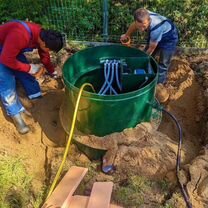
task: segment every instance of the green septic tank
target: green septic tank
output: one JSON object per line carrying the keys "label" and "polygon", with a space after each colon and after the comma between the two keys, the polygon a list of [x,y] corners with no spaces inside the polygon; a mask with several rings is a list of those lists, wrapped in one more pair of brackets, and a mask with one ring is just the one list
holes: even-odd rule
{"label": "green septic tank", "polygon": [[[66,61],[63,67],[63,76],[65,87],[65,98],[60,110],[60,116],[61,122],[65,131],[69,133],[71,126],[71,120],[73,115],[79,89],[83,83],[91,83],[94,87],[97,93],[93,93],[91,89],[85,88],[81,98],[76,123],[76,128],[85,134],[92,134],[98,136],[103,136],[115,132],[120,132],[126,128],[134,127],[139,123],[143,121],[150,121],[152,110],[151,102],[152,104],[154,101],[154,94],[157,81],[157,65],[154,59],[143,52],[137,49],[132,48],[120,45],[104,45],[106,46],[101,46],[85,49],[76,53]],[[129,72],[121,74],[122,92],[117,95],[101,95],[97,94],[105,81],[102,60],[121,60],[126,63]],[[145,74],[134,74],[137,69],[145,71]]]}

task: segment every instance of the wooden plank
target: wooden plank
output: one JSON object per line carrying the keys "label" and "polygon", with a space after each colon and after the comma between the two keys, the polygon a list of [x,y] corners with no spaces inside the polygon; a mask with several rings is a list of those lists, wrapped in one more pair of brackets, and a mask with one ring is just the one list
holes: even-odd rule
{"label": "wooden plank", "polygon": [[110,204],[111,195],[113,187],[113,183],[111,182],[97,182],[93,184],[93,186],[89,201],[87,208],[109,208]]}
{"label": "wooden plank", "polygon": [[123,207],[116,205],[112,204],[111,203],[110,208],[123,208]]}
{"label": "wooden plank", "polygon": [[59,207],[64,208],[68,208],[70,200],[73,194],[76,189],[87,172],[88,170],[87,168],[72,166],[68,171],[61,181],[55,189],[54,191],[44,204],[43,207],[44,208],[54,208]]}
{"label": "wooden plank", "polygon": [[88,203],[89,199],[89,198],[90,197],[86,196],[74,195],[76,196],[72,196],[72,199],[71,197],[70,203],[68,208],[87,208]]}
{"label": "wooden plank", "polygon": [[[68,208],[87,208],[88,202],[89,202],[89,198],[90,197],[86,196],[74,195],[76,196],[72,196],[70,203]],[[111,204],[109,208],[124,208],[116,205]]]}

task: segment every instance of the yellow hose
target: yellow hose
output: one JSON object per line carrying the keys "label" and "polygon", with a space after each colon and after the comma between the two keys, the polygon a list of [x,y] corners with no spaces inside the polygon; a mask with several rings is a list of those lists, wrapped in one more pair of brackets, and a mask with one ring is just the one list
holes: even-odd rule
{"label": "yellow hose", "polygon": [[72,123],[69,136],[68,139],[64,154],[61,164],[59,168],[52,184],[49,191],[47,198],[51,195],[56,185],[62,171],[64,164],[66,160],[67,155],[69,150],[70,145],[74,130],[77,114],[80,100],[83,90],[86,86],[90,86],[93,90],[95,93],[95,90],[91,83],[86,83],[82,85],[79,91],[76,103],[74,112],[73,116]]}

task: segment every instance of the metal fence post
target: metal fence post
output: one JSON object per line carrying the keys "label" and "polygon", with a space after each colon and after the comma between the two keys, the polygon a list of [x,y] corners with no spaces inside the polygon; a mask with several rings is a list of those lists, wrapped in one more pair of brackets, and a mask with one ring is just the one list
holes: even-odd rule
{"label": "metal fence post", "polygon": [[109,16],[108,7],[108,0],[103,0],[103,38],[104,42],[108,42],[108,37],[109,39],[108,34],[108,14]]}

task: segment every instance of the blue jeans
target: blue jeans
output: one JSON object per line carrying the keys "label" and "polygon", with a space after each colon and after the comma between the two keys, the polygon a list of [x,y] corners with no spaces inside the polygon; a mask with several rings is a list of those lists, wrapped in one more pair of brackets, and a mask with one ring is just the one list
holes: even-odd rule
{"label": "blue jeans", "polygon": [[171,59],[175,52],[175,49],[170,50],[170,49],[157,48],[152,55],[153,55],[154,58],[155,56],[159,55],[158,67],[160,68],[158,70],[159,74],[158,79],[158,83],[165,83],[167,79],[168,69],[168,68],[170,64]]}
{"label": "blue jeans", "polygon": [[[8,116],[13,116],[25,110],[20,101],[16,92],[16,80],[19,80],[26,92],[27,96],[31,99],[36,98],[41,96],[41,93],[39,84],[33,76],[25,72],[17,71],[10,68],[1,63],[0,64],[0,98]],[[21,54],[16,58],[22,62],[27,63],[28,63],[26,57],[23,55],[25,54]]]}

